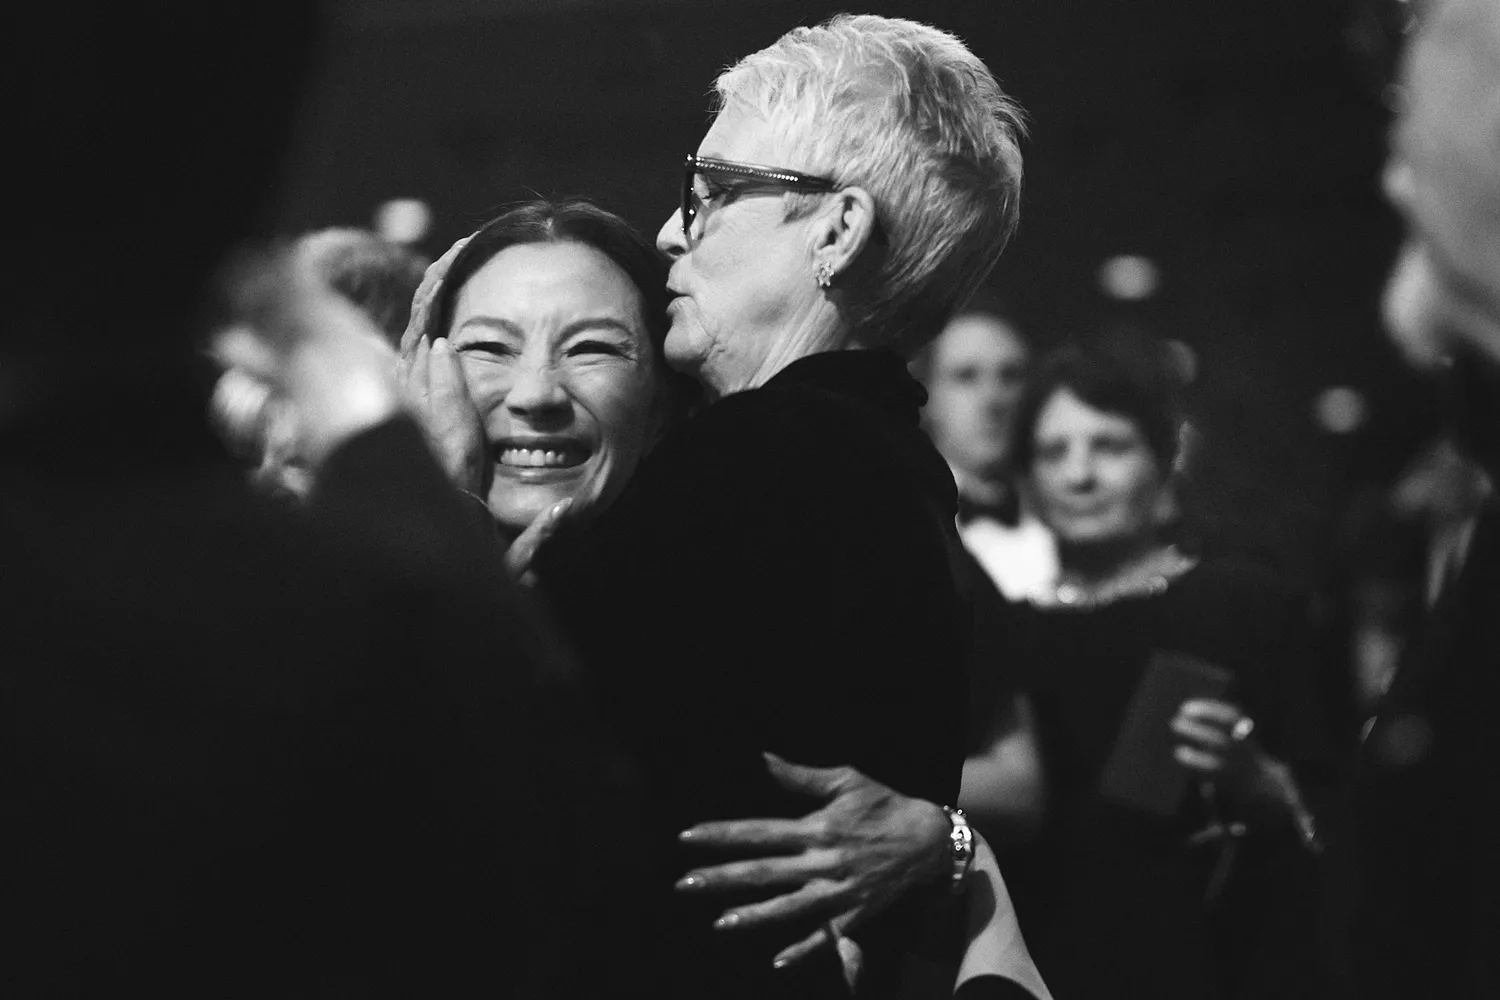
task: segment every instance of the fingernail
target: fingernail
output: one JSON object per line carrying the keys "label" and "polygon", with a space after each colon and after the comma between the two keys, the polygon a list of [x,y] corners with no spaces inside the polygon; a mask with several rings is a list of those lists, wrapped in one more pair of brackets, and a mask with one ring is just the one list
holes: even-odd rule
{"label": "fingernail", "polygon": [[788,959],[779,957],[773,961],[773,969],[779,970],[785,967],[788,963]]}
{"label": "fingernail", "polygon": [[554,520],[561,517],[571,506],[573,502],[573,498],[565,498],[552,506],[549,512],[549,517]]}
{"label": "fingernail", "polygon": [[717,930],[723,930],[730,929],[739,924],[741,918],[739,914],[735,913],[730,913],[722,916],[714,922],[713,927]]}
{"label": "fingernail", "polygon": [[696,836],[696,832],[693,828],[679,832],[678,838],[680,841],[687,842],[692,841]]}
{"label": "fingernail", "polygon": [[700,876],[691,874],[679,879],[674,886],[678,891],[702,889],[706,884],[705,880]]}

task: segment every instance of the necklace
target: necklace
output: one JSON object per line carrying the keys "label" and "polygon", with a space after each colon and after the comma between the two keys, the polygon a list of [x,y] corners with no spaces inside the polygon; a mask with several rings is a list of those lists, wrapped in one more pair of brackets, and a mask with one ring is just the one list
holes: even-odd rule
{"label": "necklace", "polygon": [[1095,583],[1063,579],[1034,601],[1040,606],[1084,609],[1100,607],[1128,597],[1156,596],[1166,591],[1172,582],[1197,565],[1197,560],[1180,552],[1174,545],[1152,551],[1111,576]]}

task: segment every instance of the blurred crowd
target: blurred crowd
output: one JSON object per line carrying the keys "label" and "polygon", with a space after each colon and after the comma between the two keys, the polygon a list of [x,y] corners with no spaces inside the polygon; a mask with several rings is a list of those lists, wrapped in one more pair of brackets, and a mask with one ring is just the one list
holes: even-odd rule
{"label": "blurred crowd", "polygon": [[[1485,0],[1440,0],[1412,24],[1384,188],[1409,229],[1383,305],[1395,342],[1442,386],[1449,424],[1394,480],[1357,495],[1341,527],[1338,566],[1319,587],[1294,586],[1196,525],[1194,479],[1216,442],[1198,428],[1179,349],[1138,329],[1073,337],[1042,351],[987,279],[1019,217],[1025,114],[957,37],[908,20],[843,15],[751,54],[714,81],[720,105],[655,239],[587,200],[536,200],[505,209],[435,260],[362,229],[324,229],[277,243],[256,229],[307,65],[317,60],[315,15],[235,7],[236,37],[195,7],[145,19],[93,7],[66,26],[88,69],[63,85],[45,48],[26,56],[26,144],[41,151],[31,169],[71,195],[14,225],[22,289],[0,345],[0,557],[6,567],[0,776],[9,953],[5,996],[556,996],[1194,998],[1497,996],[1500,987],[1500,854],[1488,833],[1500,759],[1488,720],[1500,664],[1500,115],[1500,9]],[[96,172],[140,207],[120,218],[76,198]],[[143,31],[174,40],[145,63],[121,39]],[[191,129],[183,79],[218,112]]]}

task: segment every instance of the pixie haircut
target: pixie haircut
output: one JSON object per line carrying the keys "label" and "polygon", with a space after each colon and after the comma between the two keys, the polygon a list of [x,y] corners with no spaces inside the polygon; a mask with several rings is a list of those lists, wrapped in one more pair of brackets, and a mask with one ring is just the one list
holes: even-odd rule
{"label": "pixie haircut", "polygon": [[1012,454],[1017,469],[1029,473],[1035,458],[1035,435],[1041,412],[1059,392],[1068,391],[1090,407],[1129,420],[1139,429],[1163,476],[1173,473],[1179,449],[1183,424],[1179,380],[1159,343],[1132,340],[1121,342],[1107,341],[1064,345],[1046,356],[1028,381],[1013,424]]}
{"label": "pixie haircut", "polygon": [[308,233],[298,239],[297,250],[308,255],[314,269],[339,293],[362,310],[374,321],[391,344],[397,345],[408,324],[412,302],[428,262],[410,249],[365,230],[349,228],[329,228]]}
{"label": "pixie haircut", "polygon": [[[878,258],[847,275],[846,315],[852,326],[869,333],[872,343],[909,355],[934,336],[991,271],[1017,224],[1022,180],[1021,140],[1026,130],[1022,109],[1004,93],[987,67],[955,36],[919,22],[869,15],[839,15],[816,27],[799,27],[725,71],[715,82],[720,110],[740,100],[776,126],[781,166],[833,178],[841,185],[865,187],[876,201],[878,229],[885,241]],[[820,202],[817,195],[787,194],[789,219],[809,215]]]}
{"label": "pixie haircut", "polygon": [[663,254],[626,220],[587,201],[578,199],[557,201],[537,200],[519,204],[486,223],[456,255],[437,293],[423,335],[430,340],[447,337],[459,291],[488,262],[507,248],[519,245],[551,243],[574,243],[587,246],[605,255],[624,272],[639,293],[645,330],[654,350],[655,361],[673,399],[671,419],[685,415],[694,405],[700,393],[695,380],[665,368],[664,343],[670,323],[666,310],[671,298],[666,287],[669,264]]}

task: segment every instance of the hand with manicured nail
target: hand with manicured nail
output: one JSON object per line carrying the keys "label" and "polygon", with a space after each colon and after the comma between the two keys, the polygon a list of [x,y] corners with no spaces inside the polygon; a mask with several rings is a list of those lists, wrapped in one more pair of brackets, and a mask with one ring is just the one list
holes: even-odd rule
{"label": "hand with manicured nail", "polygon": [[492,462],[478,409],[470,396],[460,360],[445,337],[433,341],[419,340],[406,373],[406,390],[409,401],[427,432],[430,441],[449,477],[459,489],[482,498],[488,494],[492,472]]}
{"label": "hand with manicured nail", "polygon": [[573,503],[573,498],[566,498],[554,504],[536,518],[508,547],[504,561],[506,569],[511,578],[528,585],[534,585],[536,579],[531,567],[538,551],[566,520],[566,516]]}
{"label": "hand with manicured nail", "polygon": [[428,268],[414,297],[410,320],[401,341],[397,372],[409,404],[423,425],[443,467],[458,488],[483,499],[489,490],[492,467],[478,409],[471,400],[461,361],[441,331],[428,331],[433,304],[451,265],[470,238],[460,240]]}
{"label": "hand with manicured nail", "polygon": [[402,365],[410,364],[417,346],[426,336],[434,301],[451,266],[461,250],[473,237],[469,236],[459,240],[425,270],[423,278],[414,295],[407,327],[401,338],[399,351]]}
{"label": "hand with manicured nail", "polygon": [[680,892],[718,892],[763,888],[785,889],[779,896],[726,911],[714,925],[725,932],[769,925],[817,914],[823,918],[823,927],[778,953],[774,963],[780,968],[835,943],[830,927],[842,935],[879,913],[913,887],[937,884],[948,878],[950,822],[938,805],[904,796],[850,767],[816,768],[795,765],[769,753],[765,755],[771,775],[786,789],[822,799],[825,805],[800,819],[754,819],[704,823],[680,834],[685,842],[707,848],[764,851],[766,856],[693,869],[676,884]]}

